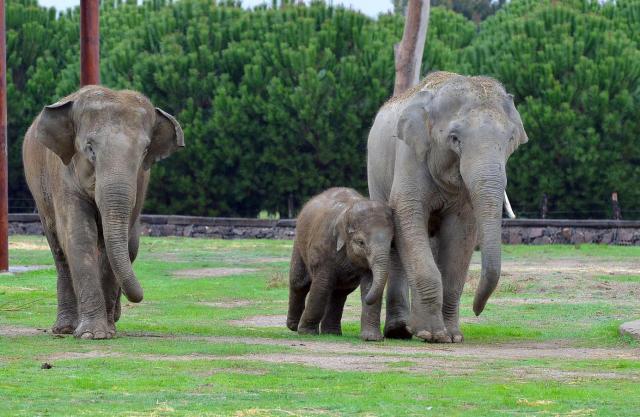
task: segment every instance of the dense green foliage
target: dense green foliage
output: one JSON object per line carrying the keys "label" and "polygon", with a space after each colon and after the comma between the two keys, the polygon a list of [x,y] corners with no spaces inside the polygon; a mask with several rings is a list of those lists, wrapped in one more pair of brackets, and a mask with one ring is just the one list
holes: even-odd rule
{"label": "dense green foliage", "polygon": [[[477,23],[485,19],[496,12],[501,7],[506,3],[506,0],[430,0],[430,6],[441,6],[462,14],[467,18]],[[406,14],[406,11],[409,0],[392,0],[393,8],[394,13],[401,14]]]}
{"label": "dense green foliage", "polygon": [[[291,5],[247,11],[234,2],[152,0],[138,6],[135,1],[104,1],[101,13],[102,82],[109,87],[140,89],[156,104],[176,116],[185,129],[187,148],[154,167],[146,212],[252,216],[263,210],[286,215],[290,201],[297,210],[308,197],[332,185],[352,186],[366,192],[366,138],[375,113],[392,91],[394,73],[393,46],[402,36],[403,18],[396,14],[381,15],[376,21],[356,12],[315,2],[309,6]],[[438,69],[495,76],[515,96],[531,141],[514,155],[509,165],[509,191],[517,211],[535,211],[543,192],[550,196],[550,210],[560,216],[605,216],[610,192],[619,191],[624,216],[634,215],[626,209],[640,206],[640,145],[640,117],[636,116],[640,101],[640,0],[620,0],[602,5],[595,1],[512,0],[478,26],[462,15],[440,7],[432,8],[422,72]],[[22,177],[20,146],[24,132],[41,107],[78,88],[78,9],[56,16],[55,12],[37,6],[35,0],[10,0],[7,13],[8,27],[10,178],[11,211],[20,211],[30,198]]]}

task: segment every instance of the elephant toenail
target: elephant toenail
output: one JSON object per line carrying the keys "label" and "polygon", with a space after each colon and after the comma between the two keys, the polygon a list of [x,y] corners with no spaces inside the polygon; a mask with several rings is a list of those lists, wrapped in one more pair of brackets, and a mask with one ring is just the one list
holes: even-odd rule
{"label": "elephant toenail", "polygon": [[81,339],[93,339],[93,334],[89,332],[85,332],[81,335]]}
{"label": "elephant toenail", "polygon": [[432,335],[429,331],[423,330],[419,332],[418,332],[416,336],[426,341],[430,341],[432,339]]}

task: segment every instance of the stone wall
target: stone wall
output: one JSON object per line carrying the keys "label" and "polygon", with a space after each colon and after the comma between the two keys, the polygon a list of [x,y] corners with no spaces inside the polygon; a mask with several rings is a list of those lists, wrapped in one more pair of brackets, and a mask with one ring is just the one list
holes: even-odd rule
{"label": "stone wall", "polygon": [[[590,220],[524,219],[503,219],[502,242],[513,244],[538,244],[561,243],[568,244],[595,243],[629,245],[640,245],[640,221]],[[143,215],[141,219],[142,235],[155,236],[176,236],[232,239],[251,238],[292,239],[295,234],[295,220],[272,220],[233,218],[217,218],[186,216]],[[37,214],[9,214],[9,234],[44,234]]]}

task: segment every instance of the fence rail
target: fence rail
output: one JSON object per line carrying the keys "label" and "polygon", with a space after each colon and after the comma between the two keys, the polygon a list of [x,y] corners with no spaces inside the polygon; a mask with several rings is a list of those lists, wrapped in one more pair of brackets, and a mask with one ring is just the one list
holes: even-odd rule
{"label": "fence rail", "polygon": [[[538,244],[561,243],[569,244],[596,243],[630,245],[640,245],[640,220],[607,220],[557,219],[502,219],[502,239],[504,243],[521,244]],[[172,215],[141,215],[142,234],[152,236],[177,236],[223,238],[228,239],[251,238],[291,239],[295,234],[295,219],[282,219],[224,218]],[[43,232],[38,215],[30,213],[9,214],[10,234],[42,234]]]}

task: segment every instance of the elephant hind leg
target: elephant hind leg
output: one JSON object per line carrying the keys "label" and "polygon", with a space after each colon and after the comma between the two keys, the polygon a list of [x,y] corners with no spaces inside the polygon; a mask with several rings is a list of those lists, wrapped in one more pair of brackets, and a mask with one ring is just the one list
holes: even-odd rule
{"label": "elephant hind leg", "polygon": [[[74,289],[69,266],[55,231],[47,228],[45,232],[54,260],[57,272],[57,318],[52,328],[52,333],[57,334],[72,334],[78,324],[78,317],[77,300]],[[47,223],[43,220],[43,224]]]}
{"label": "elephant hind leg", "polygon": [[409,288],[406,273],[401,263],[397,249],[392,249],[391,252],[389,270],[389,277],[386,296],[386,316],[384,330],[384,337],[392,339],[411,339],[412,335],[407,329],[408,318],[409,314]]}
{"label": "elephant hind leg", "polygon": [[289,308],[287,318],[287,327],[293,331],[297,331],[299,322],[304,310],[306,297],[310,289],[311,283],[304,262],[297,249],[294,245],[289,274]]}
{"label": "elephant hind leg", "polygon": [[116,332],[115,322],[120,318],[120,299],[121,289],[115,277],[106,253],[104,245],[100,245],[99,268],[100,278],[102,286],[106,310],[109,334],[112,338]]}

